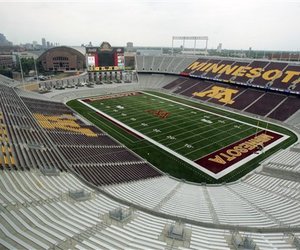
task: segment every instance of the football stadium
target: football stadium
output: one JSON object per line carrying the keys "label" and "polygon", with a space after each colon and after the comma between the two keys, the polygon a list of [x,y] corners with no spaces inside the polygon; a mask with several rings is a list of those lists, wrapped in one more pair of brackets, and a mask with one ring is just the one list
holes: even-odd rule
{"label": "football stadium", "polygon": [[[150,54],[133,51],[131,46],[117,46],[107,41],[99,41],[97,45],[81,46],[80,50],[65,45],[46,49],[36,58],[36,63],[47,72],[65,72],[62,77],[39,77],[37,72],[34,80],[28,84],[24,79],[20,59],[21,79],[13,79],[0,73],[0,139],[1,143],[0,160],[1,175],[0,188],[0,249],[75,249],[79,250],[104,249],[164,249],[169,250],[206,249],[297,250],[300,246],[300,60],[274,59],[187,53],[175,53],[172,43],[172,53],[162,53]],[[205,39],[209,38],[186,36],[172,39]]]}

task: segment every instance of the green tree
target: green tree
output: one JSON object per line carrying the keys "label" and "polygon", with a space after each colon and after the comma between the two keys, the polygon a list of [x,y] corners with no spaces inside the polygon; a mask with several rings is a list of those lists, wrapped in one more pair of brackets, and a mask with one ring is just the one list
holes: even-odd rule
{"label": "green tree", "polygon": [[32,58],[23,58],[21,59],[23,70],[25,75],[29,75],[28,74],[30,70],[35,70],[34,61],[34,59]]}
{"label": "green tree", "polygon": [[[24,75],[28,75],[29,71],[31,70],[35,70],[34,61],[34,59],[32,58],[21,58],[21,62]],[[20,71],[20,65],[21,64],[17,63],[17,70]]]}

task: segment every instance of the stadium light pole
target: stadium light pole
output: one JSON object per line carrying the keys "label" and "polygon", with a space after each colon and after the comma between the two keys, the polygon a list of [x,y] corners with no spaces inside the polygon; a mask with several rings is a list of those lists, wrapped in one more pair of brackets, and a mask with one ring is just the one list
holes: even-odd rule
{"label": "stadium light pole", "polygon": [[38,74],[36,62],[35,58],[33,56],[35,70],[36,74],[36,80],[37,84],[39,84],[38,79]]}
{"label": "stadium light pole", "polygon": [[172,57],[174,52],[173,50],[175,49],[173,49],[174,43],[174,37],[172,37]]}
{"label": "stadium light pole", "polygon": [[18,56],[20,66],[21,76],[23,89],[25,90],[25,86],[24,79],[23,71],[21,59],[19,55]]}

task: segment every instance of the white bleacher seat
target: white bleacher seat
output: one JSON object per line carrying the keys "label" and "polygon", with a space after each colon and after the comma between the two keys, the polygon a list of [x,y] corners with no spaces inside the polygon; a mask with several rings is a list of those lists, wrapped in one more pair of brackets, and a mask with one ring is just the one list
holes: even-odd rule
{"label": "white bleacher seat", "polygon": [[30,234],[20,229],[6,214],[2,213],[0,213],[0,217],[1,217],[18,233],[33,243],[34,243],[38,246],[44,249],[49,249],[51,245],[48,245],[41,241],[35,237],[34,237]]}
{"label": "white bleacher seat", "polygon": [[28,230],[33,233],[39,236],[50,243],[51,244],[56,245],[58,242],[51,238],[47,235],[45,233],[41,232],[38,230],[32,227],[21,218],[15,211],[11,211],[11,213],[14,217],[16,219]]}
{"label": "white bleacher seat", "polygon": [[[11,233],[0,223],[0,230],[9,238],[14,241],[22,247],[29,250],[33,250],[38,249],[20,239],[18,237]],[[12,248],[13,249],[16,247]]]}
{"label": "white bleacher seat", "polygon": [[51,235],[62,241],[64,241],[67,239],[64,237],[60,234],[55,232],[48,226],[44,226],[40,223],[34,218],[33,217],[29,212],[23,209],[18,210],[29,220],[36,226],[41,229],[47,232]]}
{"label": "white bleacher seat", "polygon": [[[279,220],[287,225],[300,225],[300,206],[297,200],[299,186],[298,182],[280,179],[260,174],[254,174],[240,182],[230,185],[215,187],[206,186],[210,201],[205,198],[204,187],[185,183],[178,186],[178,182],[168,177],[161,177],[124,184],[111,185],[104,188],[111,193],[115,192],[124,198],[128,197],[133,200],[147,196],[147,192],[151,192],[148,197],[153,197],[154,201],[139,200],[146,206],[150,205],[154,207],[161,203],[159,210],[169,214],[179,214],[183,217],[199,220],[212,219],[212,212],[208,206],[209,201],[221,223],[238,224],[259,227],[279,226],[272,218]],[[61,189],[68,191],[68,186],[86,188],[76,178],[66,173],[61,176],[46,177],[33,172],[13,172],[7,180],[7,188],[10,187],[10,194],[5,188],[1,195],[3,201],[9,205],[18,198],[8,200],[5,196],[10,197],[19,186],[29,189],[24,193],[19,187],[19,198],[23,197],[26,193],[45,202],[34,205],[29,204],[28,207],[15,208],[8,217],[2,212],[1,217],[8,223],[15,232],[21,232],[21,226],[31,233],[22,234],[28,241],[4,228],[0,228],[4,236],[2,240],[9,244],[31,249],[42,245],[48,248],[70,238],[82,234],[102,221],[98,217],[120,206],[128,208],[98,193],[95,194],[95,198],[82,202],[71,203],[64,200],[52,200],[48,198],[59,195]],[[167,247],[166,243],[158,240],[166,224],[171,222],[165,219],[159,218],[140,211],[135,211],[135,217],[122,227],[112,226],[95,228],[88,236],[84,236],[84,240],[76,245],[75,249],[118,249],[122,248],[135,249],[163,249]],[[209,249],[229,249],[225,236],[231,234],[226,230],[211,229],[188,225],[186,226],[192,230],[190,249],[204,248]],[[262,249],[295,249],[288,242],[283,234],[259,234],[252,234],[254,242]],[[15,181],[15,185],[10,185],[10,181]],[[12,215],[18,224],[11,220]],[[40,187],[44,192],[36,191]],[[167,195],[168,199],[163,201]]]}

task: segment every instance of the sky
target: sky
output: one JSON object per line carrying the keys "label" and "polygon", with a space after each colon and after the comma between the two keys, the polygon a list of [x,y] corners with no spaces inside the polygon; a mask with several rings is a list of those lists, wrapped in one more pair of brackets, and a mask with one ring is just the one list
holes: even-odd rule
{"label": "sky", "polygon": [[[41,44],[41,38],[44,37],[48,41],[71,46],[87,44],[91,41],[96,47],[103,41],[107,41],[113,46],[126,46],[127,41],[133,42],[134,46],[172,46],[172,36],[209,36],[208,48],[216,48],[220,42],[223,48],[230,49],[246,50],[250,47],[255,50],[291,50],[300,51],[300,0],[124,0],[63,0],[59,1],[47,0],[38,1],[12,0],[0,0],[0,33],[4,34],[8,40],[16,44],[36,41]],[[196,48],[205,48],[205,41],[199,41]],[[185,47],[193,47],[193,42],[186,42]],[[173,45],[178,46],[182,45],[182,41],[176,41]]]}

